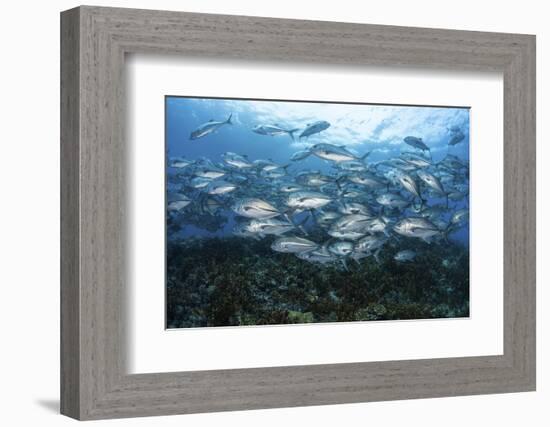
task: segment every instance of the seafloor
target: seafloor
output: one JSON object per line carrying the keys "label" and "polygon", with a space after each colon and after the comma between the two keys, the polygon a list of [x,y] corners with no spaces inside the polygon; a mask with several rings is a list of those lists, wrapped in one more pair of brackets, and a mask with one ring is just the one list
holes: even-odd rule
{"label": "seafloor", "polygon": [[347,272],[341,265],[324,266],[303,261],[291,254],[274,253],[270,247],[272,239],[267,238],[258,241],[234,237],[205,239],[188,239],[169,243],[167,249],[167,328],[174,328],[327,322],[469,317],[469,260],[467,247],[457,244],[407,242],[407,249],[414,249],[418,254],[414,262],[399,264],[392,257],[401,248],[398,243],[385,245],[379,256],[379,263],[372,257],[362,259],[359,264],[349,259]]}

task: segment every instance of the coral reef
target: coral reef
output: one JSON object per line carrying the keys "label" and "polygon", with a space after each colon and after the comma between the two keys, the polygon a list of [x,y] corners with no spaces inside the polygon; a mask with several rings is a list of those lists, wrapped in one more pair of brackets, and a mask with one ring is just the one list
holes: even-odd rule
{"label": "coral reef", "polygon": [[[253,240],[234,237],[204,239],[194,238],[169,242],[167,248],[167,328],[333,322],[462,317],[469,316],[469,261],[467,248],[457,244],[428,244],[421,241],[408,242],[405,248],[397,241],[383,247],[377,262],[373,256],[358,261],[348,260],[346,269],[342,264],[320,265],[303,261],[291,254],[274,253],[270,247],[272,239]],[[393,255],[401,249],[414,249],[418,254],[413,262],[401,263],[394,260]]]}

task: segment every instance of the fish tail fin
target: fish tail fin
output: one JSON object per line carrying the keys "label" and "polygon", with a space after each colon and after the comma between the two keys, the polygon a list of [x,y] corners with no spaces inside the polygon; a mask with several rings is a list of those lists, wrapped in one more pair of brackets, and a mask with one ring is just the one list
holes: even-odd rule
{"label": "fish tail fin", "polygon": [[367,151],[364,155],[359,158],[360,160],[360,161],[364,162],[371,153],[371,151]]}
{"label": "fish tail fin", "polygon": [[[296,224],[297,228],[305,235],[309,235],[309,234],[305,228],[304,226],[307,222],[309,218],[309,215],[305,215],[304,219],[300,222],[301,223]],[[311,209],[309,212],[313,218],[313,214]]]}
{"label": "fish tail fin", "polygon": [[375,251],[373,255],[375,259],[378,264],[382,264],[381,263],[379,256],[380,249],[379,249]]}
{"label": "fish tail fin", "polygon": [[294,128],[296,129],[292,129],[288,131],[287,132],[291,138],[293,142],[294,140],[295,142],[294,132],[296,132],[300,129],[298,128]]}
{"label": "fish tail fin", "polygon": [[233,124],[232,120],[231,122],[232,114],[231,112],[227,120],[226,121],[227,124]]}
{"label": "fish tail fin", "polygon": [[414,200],[414,197],[413,200],[411,203],[412,210],[417,213],[421,212],[423,207],[426,202],[422,197],[419,197],[420,201],[420,205],[415,205]]}
{"label": "fish tail fin", "polygon": [[344,175],[342,176],[341,176],[335,180],[335,185],[336,183],[337,188],[341,193],[342,191],[342,187],[341,182],[343,179],[344,181],[346,177]]}
{"label": "fish tail fin", "polygon": [[449,223],[442,233],[442,236],[445,242],[446,243],[448,244],[449,242],[449,238],[448,240],[449,234],[450,234],[455,231],[455,228],[452,226],[455,225],[451,222],[449,222]]}
{"label": "fish tail fin", "polygon": [[349,269],[345,258],[341,258],[342,263],[345,270],[345,271],[349,272]]}

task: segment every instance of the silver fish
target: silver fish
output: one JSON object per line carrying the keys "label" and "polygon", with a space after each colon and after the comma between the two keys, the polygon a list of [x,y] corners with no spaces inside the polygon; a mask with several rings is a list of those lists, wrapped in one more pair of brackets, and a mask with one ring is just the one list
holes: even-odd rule
{"label": "silver fish", "polygon": [[206,178],[200,177],[194,177],[190,182],[190,186],[194,188],[199,189],[207,187],[211,182],[211,180]]}
{"label": "silver fish", "polygon": [[403,188],[415,196],[421,199],[420,191],[416,182],[411,176],[405,173],[401,173],[398,178]]}
{"label": "silver fish", "polygon": [[294,161],[298,161],[303,160],[308,157],[310,156],[311,152],[308,150],[303,150],[301,151],[296,152],[291,156],[290,160]]}
{"label": "silver fish", "polygon": [[420,168],[424,168],[428,167],[432,165],[431,161],[420,155],[413,153],[401,153],[401,158],[407,162],[415,166]]}
{"label": "silver fish", "polygon": [[216,179],[221,177],[225,175],[226,173],[225,171],[220,169],[215,168],[203,167],[205,166],[195,169],[194,174],[196,176],[208,179]]}
{"label": "silver fish", "polygon": [[266,124],[264,125],[258,125],[253,128],[253,132],[263,135],[275,136],[279,135],[288,134],[294,142],[294,132],[298,131],[298,128],[292,129],[285,129],[276,124]]}
{"label": "silver fish", "polygon": [[375,235],[369,235],[362,238],[356,242],[354,247],[355,251],[364,252],[370,252],[375,251],[381,248],[387,242],[387,238]]}
{"label": "silver fish", "polygon": [[454,132],[452,132],[451,138],[448,143],[449,146],[453,146],[461,142],[465,139],[465,135],[462,131],[458,130]]}
{"label": "silver fish", "polygon": [[378,196],[375,200],[381,205],[390,208],[395,208],[402,209],[409,206],[411,202],[404,198],[398,193],[393,193],[384,193]]}
{"label": "silver fish", "polygon": [[250,221],[247,225],[245,229],[252,233],[257,233],[261,235],[280,235],[292,230],[296,227],[296,226],[288,221],[281,220],[274,218],[268,218],[266,219],[254,219]]}
{"label": "silver fish", "polygon": [[469,215],[469,211],[466,209],[461,209],[455,212],[454,212],[451,218],[450,222],[453,224],[460,224],[467,220]]}
{"label": "silver fish", "polygon": [[352,215],[345,215],[332,224],[327,233],[332,237],[353,240],[359,239],[365,235],[371,218],[367,216],[358,214]]}
{"label": "silver fish", "polygon": [[341,257],[345,257],[349,255],[353,252],[354,246],[355,245],[351,242],[347,241],[338,241],[332,243],[328,245],[328,251],[337,256]]}
{"label": "silver fish", "polygon": [[383,216],[379,217],[375,218],[370,221],[367,227],[367,231],[371,233],[383,233],[389,236],[388,227],[390,223],[389,219]]}
{"label": "silver fish", "polygon": [[323,185],[327,184],[332,181],[330,178],[324,175],[319,172],[307,172],[305,173],[301,173],[296,176],[296,180],[303,185],[313,187],[319,187]]}
{"label": "silver fish", "polygon": [[360,172],[368,170],[367,169],[367,167],[363,161],[355,160],[351,160],[347,161],[343,161],[336,164],[338,168],[344,171],[356,172]]}
{"label": "silver fish", "polygon": [[271,247],[274,251],[286,253],[292,253],[307,252],[312,251],[318,248],[317,244],[307,239],[295,236],[290,236],[286,237],[281,237],[277,239],[272,243]]}
{"label": "silver fish", "polygon": [[319,192],[307,191],[298,191],[290,194],[286,202],[287,206],[288,206],[294,209],[302,210],[313,209],[317,209],[322,207],[326,205],[332,201],[331,197]]}
{"label": "silver fish", "polygon": [[322,227],[326,227],[330,225],[342,216],[338,212],[330,211],[321,211],[323,210],[317,212],[315,215],[316,222]]}
{"label": "silver fish", "polygon": [[430,149],[422,140],[422,138],[420,138],[413,136],[408,136],[404,138],[404,142],[409,145],[415,148],[419,149],[423,151],[430,151]]}
{"label": "silver fish", "polygon": [[342,214],[346,215],[357,214],[361,214],[367,216],[373,216],[371,210],[365,205],[359,203],[353,202],[344,202],[338,207],[338,211]]}
{"label": "silver fish", "polygon": [[184,158],[172,158],[174,159],[170,159],[170,161],[169,166],[173,168],[177,168],[179,169],[184,168],[192,164],[193,162]]}
{"label": "silver fish", "polygon": [[[324,143],[314,144],[310,149],[310,152],[314,155],[322,159],[332,161],[337,163],[341,162],[345,162],[352,161],[359,158],[353,154],[346,149],[345,146],[337,146],[332,144]],[[359,160],[365,159],[371,152],[367,152],[364,156],[360,157]]]}
{"label": "silver fish", "polygon": [[441,183],[437,177],[428,172],[424,170],[418,170],[417,175],[421,180],[438,193],[442,195],[446,195],[446,193]]}
{"label": "silver fish", "polygon": [[305,189],[301,186],[296,184],[290,183],[284,183],[286,184],[282,184],[279,188],[279,191],[286,193],[289,193],[303,190]]}
{"label": "silver fish", "polygon": [[375,175],[371,173],[362,173],[360,174],[355,174],[347,176],[348,180],[356,184],[363,185],[374,189],[379,188],[385,188],[388,184],[384,179]]}
{"label": "silver fish", "polygon": [[190,134],[190,139],[193,140],[201,138],[210,134],[214,132],[221,127],[226,124],[232,124],[231,119],[232,115],[231,113],[226,121],[217,121],[211,120],[205,123],[200,126]]}
{"label": "silver fish", "polygon": [[168,199],[168,203],[167,207],[169,211],[178,211],[184,208],[190,204],[191,203],[191,199],[184,195],[179,193],[178,193],[171,195]]}
{"label": "silver fish", "polygon": [[234,191],[237,187],[236,185],[225,181],[212,181],[208,186],[207,190],[208,194],[215,195],[219,195],[228,193]]}
{"label": "silver fish", "polygon": [[441,230],[428,219],[420,217],[413,217],[400,220],[393,228],[395,232],[406,237],[414,237],[422,239],[428,242],[431,237],[441,234]]}
{"label": "silver fish", "polygon": [[299,137],[300,139],[304,137],[308,137],[315,134],[319,133],[329,128],[330,127],[330,123],[326,121],[317,121],[311,124],[307,124],[306,127]]}
{"label": "silver fish", "polygon": [[395,260],[399,262],[408,262],[413,261],[416,256],[415,252],[411,250],[403,250],[395,254],[394,259]]}
{"label": "silver fish", "polygon": [[312,262],[323,264],[334,262],[337,259],[324,247],[308,252],[302,252],[296,253],[296,256],[301,259]]}
{"label": "silver fish", "polygon": [[257,198],[248,198],[237,201],[232,207],[232,210],[237,214],[249,218],[259,219],[263,219],[272,218],[281,215],[277,208],[265,201]]}
{"label": "silver fish", "polygon": [[231,166],[235,167],[239,169],[247,169],[253,166],[251,162],[245,157],[232,152],[227,152],[222,155],[222,158],[225,163]]}

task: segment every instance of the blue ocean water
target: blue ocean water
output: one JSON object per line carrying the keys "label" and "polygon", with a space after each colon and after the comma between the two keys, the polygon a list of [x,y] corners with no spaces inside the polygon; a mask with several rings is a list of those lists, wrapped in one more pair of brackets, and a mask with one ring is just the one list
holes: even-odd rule
{"label": "blue ocean water", "polygon": [[[297,175],[300,171],[313,170],[329,175],[335,173],[334,163],[312,155],[303,160],[294,162],[288,160],[297,151],[310,149],[315,144],[326,143],[344,147],[358,157],[370,152],[365,164],[372,165],[398,157],[403,153],[423,153],[403,141],[406,136],[419,137],[430,149],[431,162],[435,165],[444,160],[449,154],[468,164],[470,141],[470,112],[469,108],[354,104],[202,98],[167,96],[166,101],[166,146],[168,159],[182,157],[191,161],[200,161],[207,159],[214,164],[223,164],[222,155],[230,151],[244,156],[251,161],[263,159],[282,165],[292,164],[286,169],[290,175]],[[227,221],[218,230],[205,230],[192,223],[178,233],[178,237],[201,236],[226,236],[231,234],[236,222],[235,214],[226,208]],[[231,124],[222,125],[216,131],[198,139],[190,139],[191,133],[210,120],[224,122],[231,115]],[[286,133],[274,136],[258,134],[252,131],[257,125],[276,125],[284,129],[299,129],[292,138]],[[451,241],[467,246],[469,242],[469,220],[448,236]],[[442,219],[448,222],[452,212],[469,207],[467,191],[469,182],[466,178],[462,184],[467,188],[463,199],[449,202],[450,210]],[[330,123],[329,128],[306,138],[299,138],[300,133],[310,124],[320,120]],[[441,197],[430,197],[428,193],[423,193],[428,206],[446,203]],[[455,145],[448,144],[458,129],[465,137]],[[169,178],[178,171],[167,168]],[[402,195],[407,195],[407,191],[401,190]]]}

